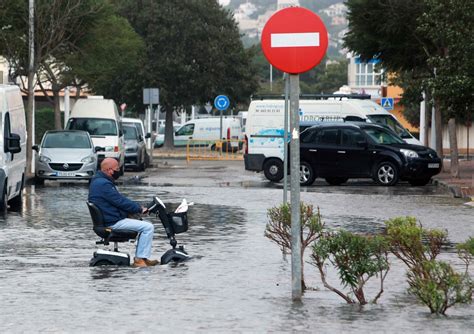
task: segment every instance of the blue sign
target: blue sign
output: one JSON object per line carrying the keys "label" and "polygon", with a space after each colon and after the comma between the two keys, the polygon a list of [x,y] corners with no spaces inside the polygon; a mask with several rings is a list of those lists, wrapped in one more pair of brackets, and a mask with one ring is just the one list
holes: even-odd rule
{"label": "blue sign", "polygon": [[381,101],[381,105],[385,110],[389,111],[394,109],[394,102],[393,98],[382,98]]}
{"label": "blue sign", "polygon": [[220,95],[216,97],[214,101],[214,105],[217,109],[222,111],[227,109],[229,107],[230,103],[229,99],[227,96],[223,95]]}

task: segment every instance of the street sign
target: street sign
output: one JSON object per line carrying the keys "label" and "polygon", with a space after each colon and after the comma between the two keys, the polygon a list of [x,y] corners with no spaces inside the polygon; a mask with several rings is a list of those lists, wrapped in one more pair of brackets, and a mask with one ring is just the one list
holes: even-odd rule
{"label": "street sign", "polygon": [[157,88],[144,88],[143,91],[143,104],[159,104],[159,89]]}
{"label": "street sign", "polygon": [[261,42],[263,52],[268,61],[275,67],[284,72],[292,74],[297,74],[305,72],[318,65],[325,56],[328,45],[328,34],[325,26],[321,19],[314,13],[306,8],[298,7],[289,7],[276,12],[267,22],[263,28]]}
{"label": "street sign", "polygon": [[214,101],[214,105],[217,109],[222,111],[227,109],[229,107],[230,103],[230,102],[227,96],[223,95],[220,95],[216,97]]}
{"label": "street sign", "polygon": [[394,102],[393,98],[382,98],[381,101],[381,105],[385,110],[389,111],[394,109]]}

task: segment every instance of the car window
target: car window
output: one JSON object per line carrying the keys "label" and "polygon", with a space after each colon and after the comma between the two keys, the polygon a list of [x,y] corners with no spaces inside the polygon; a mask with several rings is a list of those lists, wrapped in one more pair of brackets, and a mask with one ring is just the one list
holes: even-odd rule
{"label": "car window", "polygon": [[43,141],[42,148],[63,148],[80,149],[84,149],[91,148],[91,143],[88,136],[83,133],[73,133],[60,132],[56,133],[47,133]]}
{"label": "car window", "polygon": [[333,128],[329,129],[322,129],[318,132],[314,138],[313,142],[317,144],[326,145],[336,145],[337,143],[338,133],[338,129],[334,129]]}
{"label": "car window", "polygon": [[301,135],[300,139],[302,143],[312,143],[314,142],[314,138],[316,135],[318,131],[318,129],[307,129],[309,130],[304,130],[301,134]]}
{"label": "car window", "polygon": [[124,136],[125,140],[135,140],[139,137],[138,136],[137,130],[135,126],[124,126],[123,128]]}
{"label": "car window", "polygon": [[115,120],[107,119],[85,118],[70,118],[68,125],[68,129],[73,130],[80,130],[87,131],[92,136],[98,136],[117,135],[117,128]]}
{"label": "car window", "polygon": [[390,131],[386,130],[382,128],[366,128],[362,130],[372,139],[377,143],[382,144],[400,144],[405,143],[403,140]]}
{"label": "car window", "polygon": [[365,137],[359,130],[355,129],[342,129],[341,134],[341,145],[345,146],[349,146],[353,147],[358,146],[357,143],[360,142],[364,142],[366,141]]}
{"label": "car window", "polygon": [[140,123],[136,122],[124,122],[121,124],[129,126],[134,126],[137,130],[138,134],[142,135],[143,137],[144,135],[144,133],[142,133],[142,128]]}
{"label": "car window", "polygon": [[194,130],[194,124],[191,123],[181,127],[176,133],[176,135],[184,135],[188,136],[193,134]]}
{"label": "car window", "polygon": [[373,123],[379,124],[385,126],[386,126],[392,130],[398,135],[403,138],[411,138],[411,136],[407,130],[392,116],[390,115],[370,115],[369,118]]}

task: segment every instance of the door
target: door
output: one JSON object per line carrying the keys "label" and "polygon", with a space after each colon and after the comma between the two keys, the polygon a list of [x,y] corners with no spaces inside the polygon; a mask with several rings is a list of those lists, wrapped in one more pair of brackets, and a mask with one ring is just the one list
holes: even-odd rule
{"label": "door", "polygon": [[338,162],[340,168],[341,176],[348,177],[365,177],[370,176],[370,156],[367,141],[363,133],[358,129],[346,128],[341,130],[341,139],[340,144],[337,150]]}
{"label": "door", "polygon": [[309,162],[313,167],[317,176],[333,175],[337,174],[338,169],[337,162],[337,158],[338,128],[317,128],[310,131],[311,132],[306,132],[304,137],[301,140],[300,148],[301,160]]}
{"label": "door", "polygon": [[186,146],[188,142],[188,140],[192,140],[193,138],[194,131],[195,125],[194,123],[190,123],[184,125],[176,131],[174,139],[174,145],[177,146]]}

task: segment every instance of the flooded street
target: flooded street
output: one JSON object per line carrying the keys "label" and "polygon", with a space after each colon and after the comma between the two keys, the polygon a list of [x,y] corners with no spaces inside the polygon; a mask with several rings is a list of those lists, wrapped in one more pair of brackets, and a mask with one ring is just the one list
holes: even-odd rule
{"label": "flooded street", "polygon": [[[417,303],[406,291],[405,268],[394,259],[386,283],[385,292],[377,305],[369,305],[363,308],[349,305],[322,287],[316,268],[305,263],[305,277],[309,286],[316,289],[305,292],[302,304],[292,303],[290,257],[284,258],[276,245],[264,237],[267,209],[280,203],[282,198],[281,185],[269,186],[254,175],[245,178],[229,175],[233,169],[205,169],[192,172],[169,168],[139,182],[124,182],[119,189],[133,200],[145,203],[150,201],[152,195],[157,195],[171,208],[175,208],[183,198],[196,203],[189,210],[189,232],[177,236],[178,244],[184,244],[193,259],[186,263],[137,269],[129,267],[89,267],[88,263],[96,246],[97,237],[92,230],[92,223],[85,203],[88,191],[87,184],[61,185],[49,182],[43,187],[30,187],[25,190],[23,210],[0,218],[0,312],[1,332],[103,332],[309,332],[366,332],[374,329],[378,332],[469,332],[474,326],[474,306],[456,306],[448,310],[448,317],[431,316],[427,308]],[[301,200],[319,207],[326,225],[333,228],[342,227],[352,231],[367,232],[383,230],[383,220],[403,215],[414,215],[427,227],[448,229],[450,242],[461,242],[474,234],[474,209],[430,186],[423,190],[372,187],[362,184],[343,187],[314,187],[302,190]],[[154,258],[159,258],[170,246],[160,222],[155,217]],[[441,255],[461,268],[454,253],[446,252]],[[132,246],[121,243],[121,250],[135,253]],[[330,279],[336,279],[335,273],[330,273]]]}

